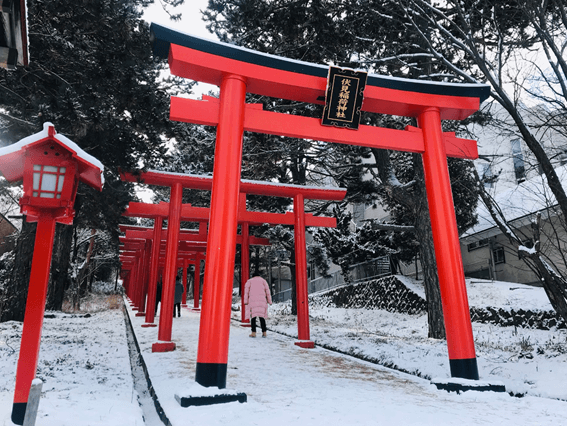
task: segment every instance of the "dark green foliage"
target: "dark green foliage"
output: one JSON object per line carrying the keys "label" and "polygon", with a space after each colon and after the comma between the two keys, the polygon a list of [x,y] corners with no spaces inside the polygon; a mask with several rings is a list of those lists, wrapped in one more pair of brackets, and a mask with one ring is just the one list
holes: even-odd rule
{"label": "dark green foliage", "polygon": [[[183,134],[186,126],[169,120],[169,96],[164,89],[172,82],[160,83],[160,72],[166,64],[156,62],[152,56],[149,35],[149,25],[141,19],[142,8],[153,2],[148,0],[28,0],[28,27],[30,47],[30,65],[13,71],[0,70],[0,139],[2,144],[10,144],[42,129],[42,123],[51,121],[58,132],[66,136],[105,165],[105,186],[101,193],[80,185],[75,206],[76,212],[74,227],[100,229],[112,237],[108,247],[117,255],[118,243],[118,223],[122,212],[128,202],[135,198],[132,184],[122,182],[119,178],[119,169],[127,170],[160,166],[166,156],[166,140]],[[61,253],[60,259],[67,259],[66,264],[54,264],[53,268],[66,275],[69,256]],[[28,284],[20,275],[13,278],[12,292]],[[62,251],[71,251],[72,243],[66,239]],[[165,0],[166,4],[173,6],[181,0]],[[15,266],[28,261],[17,256]],[[57,280],[65,284],[65,276]]]}
{"label": "dark green foliage", "polygon": [[[316,63],[333,63],[340,66],[356,67],[387,75],[445,80],[445,72],[431,61],[431,57],[408,18],[405,8],[397,1],[364,0],[349,2],[334,0],[299,1],[295,0],[211,0],[205,15],[211,30],[224,41],[228,41],[265,52]],[[364,174],[373,167],[369,148],[328,144],[262,135],[255,135],[245,138],[243,176],[247,170],[276,170],[278,174],[261,173],[266,177],[299,184],[331,181],[348,190],[347,199],[350,203],[385,204],[391,216],[393,224],[415,226],[416,210],[403,205],[392,194],[388,183],[369,178]],[[346,271],[347,265],[389,253],[398,260],[410,261],[421,247],[409,231],[394,232],[375,229],[369,222],[353,229],[350,216],[343,211],[335,210],[340,224],[336,230],[318,230],[315,238],[329,250],[329,257]],[[470,171],[471,164],[458,160],[450,163],[459,229],[463,231],[475,223],[476,195]],[[419,179],[414,168],[415,156],[403,153],[391,153],[392,172],[403,185]],[[319,117],[321,112],[318,106],[261,98],[264,108],[289,113]],[[364,114],[363,123],[385,127],[402,129],[411,122],[403,118]],[[329,204],[320,204],[311,208],[324,211]],[[415,189],[411,195],[411,184],[407,196],[422,197]]]}
{"label": "dark green foliage", "polygon": [[58,132],[64,134],[105,165],[107,183],[101,195],[83,187],[79,192],[82,209],[77,217],[80,223],[99,228],[113,229],[121,210],[132,196],[132,186],[118,181],[118,170],[160,165],[165,154],[164,138],[174,137],[176,125],[168,120],[169,97],[158,85],[159,70],[164,67],[154,62],[151,53],[148,24],[141,20],[141,9],[148,1],[126,1],[82,0],[71,2],[64,0],[49,1],[29,0],[30,66],[11,72],[0,70],[0,106],[18,120],[2,121],[0,128],[0,137],[4,143],[10,143],[39,130],[45,121],[52,122]]}

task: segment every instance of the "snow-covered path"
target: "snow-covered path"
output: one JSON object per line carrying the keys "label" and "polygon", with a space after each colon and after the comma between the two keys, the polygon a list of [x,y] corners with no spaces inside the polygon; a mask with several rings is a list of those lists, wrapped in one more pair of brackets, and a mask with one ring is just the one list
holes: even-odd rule
{"label": "snow-covered path", "polygon": [[[194,380],[200,315],[183,308],[182,317],[173,319],[173,337],[178,349],[168,353],[151,353],[151,344],[157,340],[157,328],[141,328],[144,317],[135,317],[128,307],[128,313],[158,400],[172,426],[198,425],[207,426],[221,425],[242,426],[255,425],[288,426],[352,424],[369,425],[457,425],[542,426],[563,424],[567,414],[567,402],[530,396],[515,399],[507,394],[467,392],[459,395],[438,390],[426,380],[323,349],[303,349],[293,345],[294,339],[270,331],[266,339],[248,337],[249,328],[242,328],[236,320],[231,327],[227,387],[247,394],[249,402],[182,408],[173,396],[188,390],[198,394],[199,389]],[[94,310],[91,316],[54,313],[44,324],[38,375],[45,380],[36,426],[142,426],[144,422],[133,385],[123,315],[116,302],[113,310]],[[21,323],[9,322],[0,324],[0,426],[11,426],[10,416]],[[326,319],[313,327],[315,336],[328,335],[326,342],[352,346],[351,331],[344,331],[330,318],[343,318],[337,313],[322,311]],[[411,365],[427,365],[433,362],[431,356],[440,359],[434,345],[420,347],[417,340]],[[406,328],[400,317],[374,312],[382,327]],[[531,364],[516,362],[507,373],[523,377],[522,368],[532,368]],[[556,372],[555,379],[541,379],[540,390],[562,379]],[[275,316],[267,324],[288,330],[285,321],[277,325]],[[374,327],[368,312],[361,323]],[[364,347],[368,349],[378,344],[369,338]],[[146,426],[155,426],[162,423],[154,417]],[[551,365],[554,371],[561,371],[563,362]],[[563,359],[554,353],[550,361]],[[558,340],[564,334],[556,332]],[[382,349],[386,343],[380,338]]]}
{"label": "snow-covered path", "polygon": [[199,321],[199,314],[183,309],[183,317],[174,319],[173,340],[179,345],[176,351],[164,354],[151,354],[151,344],[156,340],[157,330],[140,328],[143,318],[131,317],[144,359],[160,402],[173,426],[188,424],[201,425],[296,425],[355,424],[370,425],[381,424],[416,425],[560,425],[567,416],[567,402],[535,397],[513,398],[506,394],[468,392],[458,395],[438,390],[426,380],[361,361],[323,349],[301,349],[293,344],[293,339],[270,332],[267,338],[248,338],[249,330],[233,323],[231,329],[227,388],[248,394],[248,403],[234,403],[211,406],[182,408],[174,399],[175,393],[195,386],[194,377]]}

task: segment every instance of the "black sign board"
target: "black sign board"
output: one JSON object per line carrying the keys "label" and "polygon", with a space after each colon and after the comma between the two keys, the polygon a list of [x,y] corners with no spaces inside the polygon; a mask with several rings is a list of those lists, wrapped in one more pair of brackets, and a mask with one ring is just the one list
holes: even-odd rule
{"label": "black sign board", "polygon": [[325,100],[325,106],[321,125],[327,125],[354,129],[358,129],[360,121],[360,111],[363,100],[363,94],[366,83],[367,76],[367,72],[357,71],[335,67],[330,67],[329,70]]}

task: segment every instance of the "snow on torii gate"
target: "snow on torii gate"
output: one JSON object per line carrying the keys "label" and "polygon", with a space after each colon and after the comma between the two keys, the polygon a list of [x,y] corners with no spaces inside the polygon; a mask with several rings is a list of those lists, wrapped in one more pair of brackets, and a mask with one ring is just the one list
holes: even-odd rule
{"label": "snow on torii gate", "polygon": [[[422,153],[425,178],[439,277],[451,373],[454,378],[479,379],[455,215],[446,156],[473,159],[478,157],[475,141],[456,138],[454,133],[443,133],[441,123],[443,119],[462,120],[478,110],[480,103],[489,96],[489,86],[473,84],[450,84],[368,75],[362,109],[371,112],[417,118],[418,128],[408,126],[404,131],[361,125],[358,131],[321,126],[318,119],[264,111],[261,105],[246,104],[245,97],[249,93],[322,105],[325,98],[328,70],[326,66],[286,59],[223,43],[210,41],[189,35],[152,23],[151,36],[154,54],[168,58],[171,74],[219,86],[221,99],[201,101],[171,97],[170,116],[172,120],[217,126],[217,130],[211,202],[211,223],[218,223],[224,217],[224,224],[210,230],[208,248],[210,254],[204,278],[217,284],[217,291],[226,293],[234,260],[233,244],[223,245],[235,233],[242,153],[243,130],[299,138]],[[200,342],[196,370],[196,381],[203,386],[225,387],[228,353]],[[227,309],[228,297],[218,298],[218,306],[208,302],[208,309],[215,313]],[[224,320],[219,335],[228,340],[228,320]]]}

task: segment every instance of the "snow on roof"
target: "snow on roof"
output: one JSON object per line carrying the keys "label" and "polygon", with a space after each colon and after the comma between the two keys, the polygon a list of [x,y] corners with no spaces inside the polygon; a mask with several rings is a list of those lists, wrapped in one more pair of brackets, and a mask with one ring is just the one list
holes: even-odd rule
{"label": "snow on roof", "polygon": [[66,147],[70,151],[84,163],[100,170],[100,186],[104,185],[104,166],[99,160],[85,152],[75,143],[61,134],[59,134],[54,131],[54,135],[50,136],[49,129],[50,127],[54,129],[54,125],[48,121],[43,124],[43,130],[39,132],[24,138],[14,144],[1,148],[0,149],[0,157],[15,153],[24,150],[29,146],[37,142],[51,137]]}
{"label": "snow on roof", "polygon": [[[544,175],[540,175],[523,182],[512,189],[498,193],[494,197],[495,202],[499,206],[508,222],[516,221],[520,221],[525,218],[528,219],[534,213],[545,210],[556,205],[556,200],[550,190]],[[480,238],[485,238],[485,235],[477,235],[481,233],[486,233],[496,227],[496,226],[484,204],[480,202],[477,208],[478,220],[478,224],[464,233],[461,238],[467,240],[473,241]],[[567,166],[556,167],[556,172],[564,188],[567,187]],[[496,229],[493,232],[500,233]]]}

